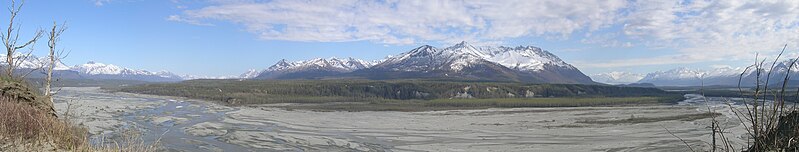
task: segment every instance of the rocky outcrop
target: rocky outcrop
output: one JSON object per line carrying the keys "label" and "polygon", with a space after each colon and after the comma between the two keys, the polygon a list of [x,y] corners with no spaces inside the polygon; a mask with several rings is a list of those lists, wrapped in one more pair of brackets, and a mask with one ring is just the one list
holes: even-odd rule
{"label": "rocky outcrop", "polygon": [[50,100],[43,96],[36,94],[38,93],[34,90],[26,83],[15,80],[0,80],[0,102],[15,102],[27,104],[51,115],[56,116],[53,104]]}

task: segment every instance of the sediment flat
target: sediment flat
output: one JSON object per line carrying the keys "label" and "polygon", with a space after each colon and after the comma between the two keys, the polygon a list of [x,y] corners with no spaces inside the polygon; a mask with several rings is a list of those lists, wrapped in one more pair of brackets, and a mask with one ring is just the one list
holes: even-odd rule
{"label": "sediment flat", "polygon": [[[489,109],[410,112],[374,111],[354,112],[295,110],[287,110],[278,105],[266,105],[229,107],[208,102],[181,98],[106,92],[97,88],[64,88],[65,93],[59,95],[72,97],[71,104],[79,105],[80,114],[73,116],[92,130],[94,134],[112,134],[123,128],[136,128],[142,130],[145,140],[158,140],[166,149],[190,151],[689,151],[688,147],[675,136],[682,138],[696,149],[708,146],[706,142],[710,140],[709,119],[711,115],[704,115],[708,108],[700,105],[653,105],[606,107],[536,108],[495,108]],[[737,118],[723,107],[711,107],[721,115],[717,118],[730,132],[739,133],[745,132],[737,122]],[[745,145],[744,134],[731,134],[736,145]],[[59,112],[63,112],[66,106],[62,101],[56,104]]]}

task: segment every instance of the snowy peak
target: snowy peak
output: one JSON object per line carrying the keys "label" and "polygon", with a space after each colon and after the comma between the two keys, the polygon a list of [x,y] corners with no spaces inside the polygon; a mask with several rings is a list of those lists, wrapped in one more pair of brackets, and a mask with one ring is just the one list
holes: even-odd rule
{"label": "snowy peak", "polygon": [[408,52],[403,53],[396,56],[391,56],[375,66],[377,68],[393,71],[412,71],[425,72],[437,70],[459,71],[466,67],[471,66],[469,64],[480,63],[481,58],[474,53],[473,47],[471,47],[466,44],[462,44],[442,49],[440,49],[427,45],[420,46]]}
{"label": "snowy peak", "polygon": [[[15,54],[16,59],[19,65],[18,69],[35,69],[46,68],[49,64],[49,58],[47,57],[40,57],[34,56],[32,55],[26,58],[22,58],[20,57],[24,54],[20,53]],[[57,62],[54,67],[54,70],[69,70],[69,67],[60,62]],[[2,66],[8,65],[6,61],[6,55],[0,55],[0,65],[4,65]]]}
{"label": "snowy peak", "polygon": [[71,69],[81,73],[93,75],[104,74],[113,75],[117,74],[121,74],[124,72],[130,72],[131,70],[117,66],[116,65],[99,63],[93,61],[89,61],[89,62],[80,65],[76,65]]}
{"label": "snowy peak", "polygon": [[693,79],[708,78],[725,77],[729,77],[733,76],[738,77],[743,71],[745,69],[740,67],[734,68],[727,66],[723,67],[716,68],[709,70],[704,70],[692,69],[684,67],[677,68],[665,71],[658,71],[651,73],[647,74],[647,76],[642,80],[649,80],[658,79],[662,80],[675,79],[673,80],[682,79]]}
{"label": "snowy peak", "polygon": [[131,76],[154,76],[163,78],[178,79],[182,79],[181,77],[173,73],[167,71],[151,72],[144,70],[135,70],[118,66],[111,64],[97,63],[99,62],[90,61],[84,64],[76,65],[68,70],[76,71],[82,74],[91,75],[108,75]]}
{"label": "snowy peak", "polygon": [[309,69],[314,69],[335,71],[346,72],[367,68],[373,65],[372,63],[358,59],[350,58],[340,58],[332,57],[327,59],[320,58],[316,58],[309,60],[305,60],[292,62],[288,62],[287,60],[283,59],[279,61],[275,64],[266,69],[265,72],[280,72],[299,71]]}
{"label": "snowy peak", "polygon": [[666,71],[659,71],[652,73],[647,74],[643,79],[644,80],[666,80],[687,79],[698,79],[704,75],[704,72],[683,67],[679,67],[681,68],[677,68]]}
{"label": "snowy peak", "polygon": [[510,68],[525,71],[539,71],[544,70],[548,66],[571,69],[577,69],[571,65],[568,64],[553,54],[540,48],[531,46],[506,47],[501,46],[499,47],[481,47],[484,51],[489,53],[490,57],[489,60]]}
{"label": "snowy peak", "polygon": [[[777,63],[774,67],[775,72],[780,72],[778,73],[786,72],[790,67],[790,70],[792,73],[799,72],[799,63],[793,62],[793,59],[789,59],[781,62],[777,62]],[[742,68],[741,70],[743,70]],[[792,64],[794,65],[791,65]]]}
{"label": "snowy peak", "polygon": [[[439,48],[428,45],[423,45],[401,54],[389,56],[381,60],[371,62],[350,58],[317,58],[309,60],[289,62],[285,60],[281,60],[259,73],[256,79],[312,79],[338,77],[343,78],[396,79],[436,78],[453,79],[529,82],[546,83],[571,83],[594,84],[594,82],[577,69],[563,61],[554,55],[537,47],[527,46],[512,47],[474,46],[464,41],[449,47]],[[244,77],[258,72],[249,71],[241,76]]]}
{"label": "snowy peak", "polygon": [[463,41],[463,42],[456,44],[456,45],[445,48],[444,51],[450,51],[454,53],[452,54],[469,55],[481,58],[490,58],[490,55],[487,54],[487,52],[484,52],[467,43],[468,42]]}
{"label": "snowy peak", "polygon": [[[505,67],[521,71],[536,72],[544,70],[548,66],[571,69],[576,69],[553,54],[539,48],[531,46],[505,47],[503,46],[485,46],[475,47],[464,41],[455,45],[441,49],[426,45],[421,46],[410,51],[399,55],[387,58],[385,62],[379,65],[385,65],[402,63],[409,64],[405,67],[393,67],[400,71],[425,71],[441,69],[447,69],[444,67],[434,67],[437,66],[447,66],[454,71],[458,71],[464,67],[468,67],[473,63],[478,63],[482,60],[499,64]],[[415,65],[415,63],[425,64],[429,65]]]}
{"label": "snowy peak", "polygon": [[591,75],[591,78],[595,81],[603,83],[612,84],[626,84],[635,83],[644,78],[644,74],[639,74],[626,72],[622,72],[614,71],[615,72],[603,73],[595,74]]}
{"label": "snowy peak", "polygon": [[259,71],[255,69],[249,69],[248,71],[240,75],[239,78],[248,79],[257,77],[260,73],[261,75],[261,71]]}
{"label": "snowy peak", "polygon": [[[752,76],[754,70],[749,68],[746,72],[744,67],[717,66],[716,68],[705,70],[685,68],[686,67],[677,68],[665,71],[659,71],[650,73],[638,82],[641,83],[651,83],[660,86],[689,86],[712,85],[737,86],[740,78],[745,80]],[[775,68],[776,71],[781,71],[778,64]]]}

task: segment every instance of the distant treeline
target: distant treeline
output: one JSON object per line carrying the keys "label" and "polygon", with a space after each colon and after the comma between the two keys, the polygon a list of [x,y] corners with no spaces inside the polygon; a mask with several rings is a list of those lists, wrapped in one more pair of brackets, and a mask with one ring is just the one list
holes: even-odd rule
{"label": "distant treeline", "polygon": [[559,97],[643,97],[682,96],[654,88],[621,87],[602,85],[556,84],[531,84],[496,82],[472,82],[417,80],[390,80],[386,81],[366,80],[191,80],[178,83],[148,84],[115,88],[114,90],[126,92],[157,95],[176,96],[226,102],[240,104],[263,103],[282,103],[291,102],[296,103],[311,102],[315,103],[322,102],[359,102],[379,100],[423,100],[457,98],[476,98],[480,99],[495,98],[536,98]]}
{"label": "distant treeline", "polygon": [[[714,97],[737,98],[749,98],[751,99],[755,97],[754,92],[754,88],[743,88],[740,90],[730,87],[731,88],[719,89],[709,89],[701,90],[699,89],[689,90],[669,91],[672,92],[682,94],[702,94],[708,97]],[[776,96],[777,97],[781,98],[787,102],[799,102],[799,92],[797,92],[798,88],[789,88],[783,92],[779,89],[771,89],[768,91],[761,91],[762,93],[758,95],[759,99],[775,100]]]}

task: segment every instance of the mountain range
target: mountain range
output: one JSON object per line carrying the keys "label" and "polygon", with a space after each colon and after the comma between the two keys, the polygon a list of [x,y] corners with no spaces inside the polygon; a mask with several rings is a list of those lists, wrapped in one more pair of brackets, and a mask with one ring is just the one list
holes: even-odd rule
{"label": "mountain range", "polygon": [[[84,64],[69,66],[57,62],[54,68],[54,76],[63,79],[96,79],[119,80],[131,80],[157,82],[161,82],[180,81],[186,79],[182,76],[179,76],[170,72],[166,71],[152,72],[144,70],[135,70],[114,65],[101,63],[91,61]],[[15,71],[19,71],[15,73],[29,73],[28,78],[43,78],[45,75],[42,69],[48,65],[49,65],[47,58],[41,57],[31,56],[27,58],[21,58],[19,65]],[[4,61],[0,61],[0,65],[7,66],[8,64]],[[5,55],[0,55],[0,58],[5,59]]]}
{"label": "mountain range", "polygon": [[255,72],[252,70],[242,75],[242,78],[267,79],[309,79],[321,77],[333,76],[358,70],[368,68],[374,65],[374,62],[370,62],[358,59],[350,58],[343,58],[341,59],[333,57],[328,59],[318,58],[309,60],[290,62],[284,59],[279,61],[275,64],[266,69],[259,72]]}
{"label": "mountain range", "polygon": [[612,84],[625,84],[636,83],[640,80],[644,78],[646,76],[643,74],[639,74],[627,72],[621,72],[616,71],[612,72],[595,74],[590,75],[590,76],[594,81],[603,83]]}
{"label": "mountain range", "polygon": [[[157,82],[170,82],[194,79],[371,79],[375,80],[398,79],[424,79],[447,80],[490,81],[537,83],[598,84],[575,67],[565,62],[555,55],[538,47],[528,46],[507,47],[503,46],[474,46],[466,42],[462,42],[452,46],[441,48],[428,45],[423,45],[403,53],[386,57],[381,60],[368,61],[354,58],[316,58],[308,60],[296,61],[281,60],[274,64],[262,70],[251,69],[238,76],[222,77],[208,77],[185,75],[179,75],[166,71],[151,72],[146,70],[137,70],[104,63],[92,62],[71,66],[58,63],[54,73],[56,77],[67,79],[90,79],[131,80]],[[47,65],[45,58],[32,57],[22,61],[19,71],[30,71]],[[29,77],[44,77],[43,72],[35,71]]]}
{"label": "mountain range", "polygon": [[[646,74],[640,77],[643,74],[637,74],[622,72],[601,73],[592,75],[593,79],[599,82],[613,84],[640,83],[649,83],[660,86],[738,86],[740,81],[742,86],[754,86],[758,76],[757,70],[751,68],[747,69],[744,67],[732,67],[726,66],[705,70],[693,69],[682,67],[664,71],[658,71]],[[780,62],[776,62],[774,66],[773,72],[768,80],[770,85],[779,84],[783,82],[786,74],[791,78],[795,78],[799,77],[799,65],[791,60],[785,60]],[[761,84],[765,82],[771,64],[763,66],[767,69],[760,70]],[[796,84],[788,84],[791,85],[798,85]]]}
{"label": "mountain range", "polygon": [[370,79],[433,79],[518,82],[535,83],[565,83],[596,84],[590,78],[571,65],[565,62],[550,52],[531,46],[505,47],[482,46],[476,47],[466,42],[462,42],[453,46],[442,48],[424,45],[397,55],[389,56],[382,60],[374,61],[367,61],[351,58],[333,58],[325,59],[319,58],[308,60],[291,62],[284,60],[280,60],[275,64],[261,71],[251,70],[241,75],[245,78],[264,79],[336,79],[347,78]]}

